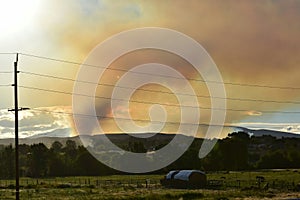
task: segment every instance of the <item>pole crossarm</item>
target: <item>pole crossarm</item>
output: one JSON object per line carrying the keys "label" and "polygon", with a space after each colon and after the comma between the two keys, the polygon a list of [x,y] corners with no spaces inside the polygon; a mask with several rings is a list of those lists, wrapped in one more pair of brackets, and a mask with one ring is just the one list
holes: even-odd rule
{"label": "pole crossarm", "polygon": [[[20,107],[22,108],[18,108],[18,111],[30,110],[30,108],[24,107]],[[8,109],[9,112],[14,112],[16,110],[14,109]]]}

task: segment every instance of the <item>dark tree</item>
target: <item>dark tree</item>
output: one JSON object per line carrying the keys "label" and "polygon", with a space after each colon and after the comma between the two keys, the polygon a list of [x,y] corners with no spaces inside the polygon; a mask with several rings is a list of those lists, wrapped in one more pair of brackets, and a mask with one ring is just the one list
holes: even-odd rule
{"label": "dark tree", "polygon": [[262,157],[258,163],[258,168],[263,169],[277,169],[288,168],[289,164],[289,161],[285,155],[282,151],[279,150],[274,152],[269,152],[263,156]]}
{"label": "dark tree", "polygon": [[15,156],[15,152],[11,145],[9,145],[2,150],[0,154],[0,161],[1,159],[0,166],[0,174],[2,178],[6,178],[10,179],[14,177],[15,173],[15,162],[14,164]]}
{"label": "dark tree", "polygon": [[60,153],[62,150],[63,145],[59,142],[57,141],[55,141],[51,146],[50,150],[56,153]]}
{"label": "dark tree", "polygon": [[48,150],[46,146],[44,144],[40,143],[39,144],[35,144],[31,146],[30,152],[27,157],[28,163],[28,169],[27,174],[28,176],[37,178],[38,177],[42,177],[46,175],[47,175],[48,154]]}

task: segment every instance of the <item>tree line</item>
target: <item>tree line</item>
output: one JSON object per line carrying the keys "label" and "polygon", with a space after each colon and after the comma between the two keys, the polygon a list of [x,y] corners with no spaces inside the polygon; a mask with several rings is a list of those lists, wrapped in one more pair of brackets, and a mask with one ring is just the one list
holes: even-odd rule
{"label": "tree line", "polygon": [[[203,159],[198,158],[199,149],[204,139],[195,138],[192,144],[189,148],[178,160],[166,167],[154,173],[164,173],[170,170],[177,169],[198,169],[206,171],[229,170],[242,170],[284,168],[300,168],[300,139],[294,138],[287,138],[277,139],[271,136],[251,137],[246,132],[236,132],[229,134],[227,138],[219,139],[211,152]],[[118,174],[123,174],[110,168],[98,161],[82,146],[78,146],[74,140],[69,140],[64,144],[58,141],[53,142],[49,149],[42,143],[30,145],[23,144],[19,146],[20,172],[21,176],[37,178],[44,177],[84,176],[94,176]],[[0,148],[0,179],[9,179],[15,177],[15,165],[14,161],[15,151],[11,145]],[[124,149],[134,152],[148,152],[146,145],[140,141],[123,141],[120,145]],[[161,148],[166,144],[157,144],[157,148]]]}

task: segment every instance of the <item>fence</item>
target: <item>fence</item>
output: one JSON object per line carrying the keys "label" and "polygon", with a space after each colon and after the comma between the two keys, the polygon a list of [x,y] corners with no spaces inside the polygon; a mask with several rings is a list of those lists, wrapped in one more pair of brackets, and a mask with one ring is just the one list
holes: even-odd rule
{"label": "fence", "polygon": [[[66,178],[44,179],[31,179],[28,178],[20,180],[20,188],[33,188],[39,186],[47,188],[47,187],[62,188],[80,187],[101,188],[119,188],[123,187],[140,188],[156,188],[161,187],[159,180],[155,179],[124,179],[120,180],[112,179],[107,179],[85,178]],[[0,188],[9,189],[13,189],[15,184],[15,180],[0,180]]]}
{"label": "fence", "polygon": [[[105,189],[108,188],[146,188],[151,189],[158,188],[162,188],[159,178],[146,179],[140,178],[113,179],[106,179],[94,177],[89,178],[71,177],[66,178],[40,179],[21,178],[20,183],[21,188],[34,188],[38,187],[51,188],[74,188],[78,187],[101,188]],[[280,190],[295,190],[300,191],[300,184],[293,181],[283,180],[276,180],[278,179],[264,181],[252,180],[238,180],[240,179],[232,180],[216,179],[214,180],[208,180],[207,187],[209,189],[224,189],[228,188],[249,189],[257,189],[266,190],[270,188]],[[0,188],[5,189],[14,189],[15,180],[0,180]]]}
{"label": "fence", "polygon": [[293,181],[287,181],[274,179],[274,180],[263,181],[253,180],[240,180],[236,179],[238,180],[232,180],[228,181],[224,180],[208,180],[208,184],[207,187],[210,188],[230,188],[249,189],[259,189],[266,190],[270,188],[280,190],[293,190],[300,191],[300,183],[297,183]]}

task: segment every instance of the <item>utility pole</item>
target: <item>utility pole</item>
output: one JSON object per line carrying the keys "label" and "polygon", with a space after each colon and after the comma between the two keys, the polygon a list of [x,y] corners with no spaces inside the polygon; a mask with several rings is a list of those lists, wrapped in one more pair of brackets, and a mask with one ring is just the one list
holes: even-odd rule
{"label": "utility pole", "polygon": [[18,52],[16,55],[16,60],[14,63],[14,84],[11,86],[14,86],[14,109],[8,110],[10,111],[14,111],[15,113],[15,176],[16,186],[15,190],[16,194],[16,200],[17,200],[21,199],[19,197],[19,145],[18,136],[19,138],[18,129],[19,125],[18,112],[19,111],[18,104],[18,69],[17,71],[18,65]]}
{"label": "utility pole", "polygon": [[14,63],[14,84],[11,85],[14,86],[14,109],[10,109],[7,111],[14,111],[15,113],[15,174],[16,188],[15,193],[16,191],[16,200],[19,200],[19,187],[20,189],[19,180],[19,135],[18,131],[19,125],[18,111],[24,110],[28,110],[30,108],[18,108],[18,74],[19,72],[17,68],[18,68],[18,52],[16,55],[16,60]]}

